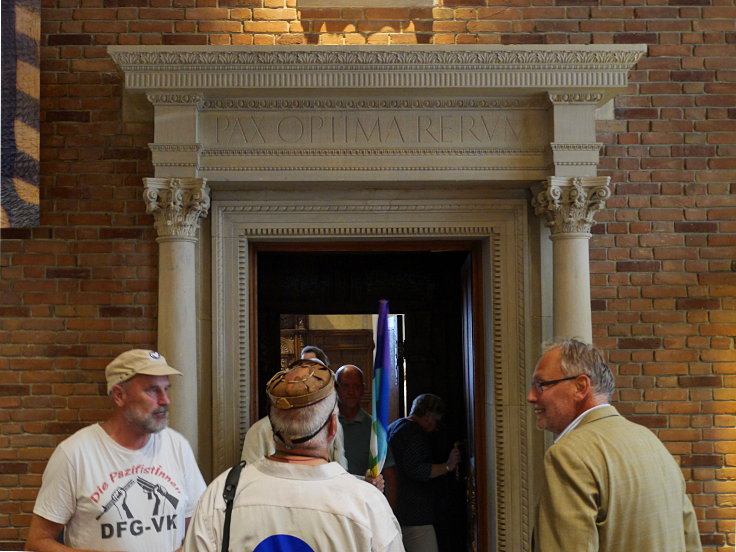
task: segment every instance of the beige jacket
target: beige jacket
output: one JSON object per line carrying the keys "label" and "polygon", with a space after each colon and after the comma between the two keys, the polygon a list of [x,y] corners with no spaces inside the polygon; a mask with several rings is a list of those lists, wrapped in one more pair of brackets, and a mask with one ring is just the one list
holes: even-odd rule
{"label": "beige jacket", "polygon": [[549,448],[544,459],[545,478],[538,507],[534,539],[536,552],[701,552],[701,545],[694,510],[685,492],[685,483],[680,469],[668,451],[651,431],[620,416],[614,407],[608,406],[591,411],[573,431],[563,437]]}

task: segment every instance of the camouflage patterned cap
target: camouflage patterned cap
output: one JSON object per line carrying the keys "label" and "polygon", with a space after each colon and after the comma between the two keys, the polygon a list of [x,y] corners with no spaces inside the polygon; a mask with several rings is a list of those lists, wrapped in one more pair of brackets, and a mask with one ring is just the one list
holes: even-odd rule
{"label": "camouflage patterned cap", "polygon": [[272,377],[267,384],[267,393],[274,407],[285,410],[304,407],[318,402],[330,395],[335,385],[333,372],[317,359],[300,359],[290,364],[288,368],[280,371]]}

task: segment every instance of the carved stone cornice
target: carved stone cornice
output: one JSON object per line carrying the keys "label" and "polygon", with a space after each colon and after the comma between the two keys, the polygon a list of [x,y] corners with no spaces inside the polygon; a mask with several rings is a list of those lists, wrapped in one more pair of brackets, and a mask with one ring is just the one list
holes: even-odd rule
{"label": "carved stone cornice", "polygon": [[210,205],[209,188],[204,178],[144,178],[144,200],[146,204],[146,211],[154,216],[154,225],[157,231],[159,239],[171,239],[175,238],[194,241],[199,227],[199,219],[206,216]]}
{"label": "carved stone cornice", "polygon": [[592,66],[629,65],[636,62],[643,51],[641,47],[629,48],[623,44],[608,47],[567,45],[561,47],[541,46],[493,47],[449,46],[395,48],[369,47],[354,48],[332,47],[311,47],[307,49],[289,46],[281,48],[235,47],[228,48],[183,46],[179,47],[116,47],[108,49],[111,55],[120,66],[144,65],[149,67],[159,65],[206,66],[217,65],[297,66],[308,65],[332,66],[349,65],[386,65],[390,66],[417,65],[478,65],[509,66],[523,65],[531,67],[546,65],[577,65]]}
{"label": "carved stone cornice", "polygon": [[594,217],[595,213],[604,208],[606,200],[611,196],[610,177],[577,177],[573,178],[557,177],[551,177],[546,181],[533,189],[532,204],[535,214],[544,218],[546,226],[551,228],[553,236],[559,234],[589,234],[591,227],[595,222]]}
{"label": "carved stone cornice", "polygon": [[128,90],[163,92],[177,90],[259,90],[273,88],[373,89],[378,88],[410,89],[420,88],[475,89],[481,88],[573,91],[577,89],[620,90],[627,86],[627,73],[645,51],[644,45],[485,45],[325,46],[296,47],[289,46],[108,46],[108,53],[125,74],[125,85]]}

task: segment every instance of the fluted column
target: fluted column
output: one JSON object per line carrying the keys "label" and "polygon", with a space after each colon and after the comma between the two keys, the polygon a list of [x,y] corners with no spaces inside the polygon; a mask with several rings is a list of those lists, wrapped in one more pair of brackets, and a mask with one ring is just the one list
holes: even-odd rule
{"label": "fluted column", "polygon": [[153,215],[159,246],[158,326],[158,349],[166,358],[171,365],[183,373],[182,378],[172,378],[172,390],[171,425],[188,439],[197,454],[198,444],[198,371],[195,248],[200,217],[206,216],[210,205],[209,189],[204,178],[144,178],[144,198],[148,213]]}
{"label": "fluted column", "polygon": [[555,337],[577,337],[592,343],[592,319],[590,303],[589,239],[595,213],[603,208],[606,200],[611,195],[608,177],[552,177],[533,190],[532,204],[536,214],[543,217],[545,223],[551,230],[551,239],[553,243],[553,324]]}

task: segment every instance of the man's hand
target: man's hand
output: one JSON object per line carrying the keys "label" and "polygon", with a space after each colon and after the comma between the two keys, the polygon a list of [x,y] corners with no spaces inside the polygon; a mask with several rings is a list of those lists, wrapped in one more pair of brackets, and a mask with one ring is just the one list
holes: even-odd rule
{"label": "man's hand", "polygon": [[461,461],[461,454],[459,449],[456,444],[450,452],[447,462],[446,461],[447,467],[447,471],[453,471]]}
{"label": "man's hand", "polygon": [[382,475],[380,474],[374,478],[369,475],[370,471],[366,472],[365,481],[375,486],[379,491],[384,492],[385,483]]}

